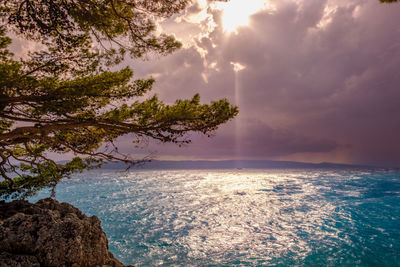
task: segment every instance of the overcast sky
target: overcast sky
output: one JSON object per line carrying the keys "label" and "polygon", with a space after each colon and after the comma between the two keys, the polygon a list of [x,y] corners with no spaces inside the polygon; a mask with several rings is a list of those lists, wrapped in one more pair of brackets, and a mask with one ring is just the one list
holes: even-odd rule
{"label": "overcast sky", "polygon": [[[184,48],[166,57],[152,58],[148,61],[129,61],[137,76],[144,77],[151,75],[156,78],[155,92],[166,102],[172,102],[178,98],[188,98],[199,92],[203,102],[225,98],[239,106],[240,116],[220,128],[213,138],[193,135],[193,144],[183,148],[169,145],[150,144],[149,150],[156,153],[162,159],[264,159],[372,164],[386,166],[400,166],[400,4],[381,4],[376,0],[269,0],[234,0],[230,2],[217,4],[205,1],[195,2],[185,13],[160,23],[160,30],[174,35],[183,42]],[[124,152],[132,152],[127,137],[121,141]]]}

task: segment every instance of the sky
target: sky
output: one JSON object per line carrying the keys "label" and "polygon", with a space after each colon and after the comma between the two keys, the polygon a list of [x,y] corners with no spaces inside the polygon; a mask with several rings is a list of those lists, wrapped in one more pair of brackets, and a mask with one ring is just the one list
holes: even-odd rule
{"label": "sky", "polygon": [[[183,48],[167,57],[156,56],[145,61],[127,60],[138,78],[152,76],[156,79],[154,91],[165,102],[172,103],[179,98],[189,98],[199,92],[203,102],[226,98],[239,107],[240,113],[235,119],[220,127],[211,138],[194,134],[190,136],[193,142],[189,145],[181,147],[150,142],[146,150],[156,154],[158,159],[199,159],[216,160],[235,159],[284,160],[308,162],[330,162],[387,166],[400,166],[400,4],[382,4],[374,0],[233,0],[226,3],[198,0],[182,13],[159,23],[159,31],[175,35],[183,44]],[[128,136],[120,140],[123,152],[134,153]]]}
{"label": "sky", "polygon": [[[150,56],[145,60],[127,58],[124,64],[132,67],[136,78],[154,77],[157,81],[151,94],[157,94],[165,103],[172,103],[177,99],[191,98],[194,94],[199,93],[203,103],[225,98],[239,107],[240,112],[238,116],[218,129],[211,138],[195,133],[188,136],[192,143],[181,147],[151,141],[141,150],[135,149],[130,135],[117,140],[121,151],[139,157],[150,154],[156,159],[177,160],[279,160],[309,162],[328,162],[395,167],[400,167],[400,3],[383,4],[376,0],[233,0],[226,2],[218,2],[210,0],[193,0],[192,4],[183,12],[168,19],[158,20],[158,32],[173,35],[184,44],[181,49],[167,56]],[[14,42],[13,50],[22,56],[36,44]]]}

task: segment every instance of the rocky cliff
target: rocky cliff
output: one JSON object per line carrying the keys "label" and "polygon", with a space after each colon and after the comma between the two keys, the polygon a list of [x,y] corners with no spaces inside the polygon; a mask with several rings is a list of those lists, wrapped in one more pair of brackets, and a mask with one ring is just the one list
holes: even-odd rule
{"label": "rocky cliff", "polygon": [[20,200],[8,203],[0,202],[0,267],[7,266],[23,267],[28,266],[72,266],[70,267],[85,266],[91,267],[98,266],[108,266],[119,267],[125,266],[114,258],[112,254],[108,251],[108,240],[100,225],[100,221],[96,216],[88,217],[75,207],[67,203],[60,203],[53,199],[48,198],[39,201],[35,204]]}

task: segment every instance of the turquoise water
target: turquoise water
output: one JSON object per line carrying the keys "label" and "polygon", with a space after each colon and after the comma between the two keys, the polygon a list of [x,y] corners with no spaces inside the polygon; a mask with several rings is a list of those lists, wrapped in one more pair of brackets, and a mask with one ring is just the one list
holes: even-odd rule
{"label": "turquoise water", "polygon": [[[103,228],[109,239],[110,250],[124,263],[139,266],[400,266],[400,171],[347,170],[185,170],[170,171],[90,172],[65,181],[59,185],[56,191],[58,200],[68,202],[78,207],[89,216],[96,215],[101,219]],[[48,193],[42,192],[38,198],[47,197]]]}

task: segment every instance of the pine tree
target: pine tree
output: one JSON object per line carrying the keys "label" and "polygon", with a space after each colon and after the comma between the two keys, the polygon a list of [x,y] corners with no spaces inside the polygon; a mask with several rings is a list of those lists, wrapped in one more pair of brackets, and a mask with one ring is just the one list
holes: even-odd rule
{"label": "pine tree", "polygon": [[[0,183],[0,197],[5,198],[25,198],[44,188],[54,188],[61,179],[77,172],[100,166],[103,161],[120,161],[133,165],[138,161],[120,153],[114,142],[118,137],[129,134],[133,139],[133,146],[150,139],[179,144],[190,142],[186,134],[193,131],[209,135],[221,124],[231,119],[239,112],[225,99],[201,105],[199,94],[188,100],[177,100],[174,105],[163,104],[155,95],[142,101],[144,95],[150,91],[154,82],[152,78],[134,80],[132,71],[129,67],[112,72],[126,56],[141,58],[151,53],[166,54],[173,52],[182,45],[171,36],[155,34],[154,18],[168,17],[181,11],[186,7],[188,0],[14,0],[4,0],[0,5],[0,172],[3,179]],[[30,53],[29,58],[17,60],[9,50],[11,32],[21,38],[40,43],[44,49]],[[49,153],[72,153],[76,156],[71,160],[62,164],[51,159]]]}

